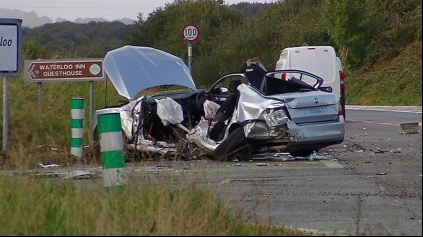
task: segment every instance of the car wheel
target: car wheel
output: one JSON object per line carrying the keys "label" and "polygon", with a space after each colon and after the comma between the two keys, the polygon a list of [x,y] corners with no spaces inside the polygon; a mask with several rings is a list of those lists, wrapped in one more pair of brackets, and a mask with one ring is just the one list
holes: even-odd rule
{"label": "car wheel", "polygon": [[315,150],[301,150],[297,151],[291,152],[289,153],[294,157],[306,157],[311,155],[314,151]]}
{"label": "car wheel", "polygon": [[213,153],[214,157],[219,160],[228,160],[233,154],[237,154],[237,151],[239,151],[243,142],[245,142],[245,136],[244,131],[242,127],[235,129],[227,138],[223,140],[221,144],[217,147],[216,148]]}

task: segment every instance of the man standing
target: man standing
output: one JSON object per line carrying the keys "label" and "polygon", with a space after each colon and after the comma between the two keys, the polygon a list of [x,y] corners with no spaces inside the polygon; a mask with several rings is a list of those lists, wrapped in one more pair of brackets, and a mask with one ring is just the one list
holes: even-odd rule
{"label": "man standing", "polygon": [[240,72],[245,73],[250,84],[255,87],[258,88],[260,87],[262,80],[266,72],[265,68],[261,64],[258,58],[254,56],[254,58],[248,60],[245,65],[241,68]]}

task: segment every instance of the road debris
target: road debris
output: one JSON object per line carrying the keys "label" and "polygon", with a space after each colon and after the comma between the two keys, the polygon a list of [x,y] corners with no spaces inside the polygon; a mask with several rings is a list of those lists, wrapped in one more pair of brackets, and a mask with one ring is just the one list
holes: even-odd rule
{"label": "road debris", "polygon": [[90,179],[99,177],[99,175],[94,173],[93,171],[87,170],[74,170],[70,172],[62,179]]}
{"label": "road debris", "polygon": [[59,177],[59,173],[58,172],[54,172],[48,171],[47,172],[43,172],[33,173],[28,176],[31,178],[55,178]]}
{"label": "road debris", "polygon": [[401,153],[401,150],[403,149],[399,148],[398,148],[394,150],[389,150],[377,148],[377,150],[375,151],[371,149],[370,150],[370,151],[374,151],[374,153],[378,154],[389,153],[387,152],[392,153]]}
{"label": "road debris", "polygon": [[269,164],[265,163],[257,163],[257,166],[269,166]]}
{"label": "road debris", "polygon": [[60,167],[60,165],[56,164],[47,164],[39,163],[37,164],[43,168],[53,168]]}
{"label": "road debris", "polygon": [[366,149],[363,147],[357,144],[355,144],[351,145],[349,148],[348,146],[348,150],[350,150],[352,152],[364,152]]}
{"label": "road debris", "polygon": [[376,149],[378,150],[374,152],[377,153],[386,153],[390,151],[388,150]]}
{"label": "road debris", "polygon": [[350,137],[350,139],[354,139],[361,136],[366,136],[369,134],[365,133],[364,134],[360,134],[353,136]]}
{"label": "road debris", "polygon": [[246,167],[249,165],[245,164],[237,163],[238,164],[233,164],[232,167]]}
{"label": "road debris", "polygon": [[221,184],[236,182],[250,182],[250,180],[246,179],[227,179],[220,182],[223,183]]}
{"label": "road debris", "polygon": [[420,129],[419,123],[417,122],[411,122],[409,123],[401,123],[399,126],[399,133],[402,134],[418,134]]}

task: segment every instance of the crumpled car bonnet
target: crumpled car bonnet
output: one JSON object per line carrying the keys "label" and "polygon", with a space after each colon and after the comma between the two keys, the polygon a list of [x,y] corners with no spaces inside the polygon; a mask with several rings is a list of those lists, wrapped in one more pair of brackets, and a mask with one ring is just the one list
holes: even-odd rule
{"label": "crumpled car bonnet", "polygon": [[134,99],[138,92],[151,87],[166,85],[175,85],[184,86],[196,90],[196,87],[191,74],[190,70],[181,58],[166,52],[154,48],[137,46],[131,46],[127,45],[117,49],[109,51],[106,55],[104,61],[104,69],[119,94],[129,99]]}

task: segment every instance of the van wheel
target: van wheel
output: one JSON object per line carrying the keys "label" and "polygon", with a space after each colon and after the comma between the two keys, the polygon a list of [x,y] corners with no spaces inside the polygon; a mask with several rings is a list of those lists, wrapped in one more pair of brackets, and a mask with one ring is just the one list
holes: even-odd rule
{"label": "van wheel", "polygon": [[240,149],[243,142],[245,142],[245,136],[244,131],[242,127],[236,129],[224,140],[222,142],[214,151],[213,154],[216,159],[221,160],[229,160],[227,159],[231,157],[231,155],[236,154]]}

